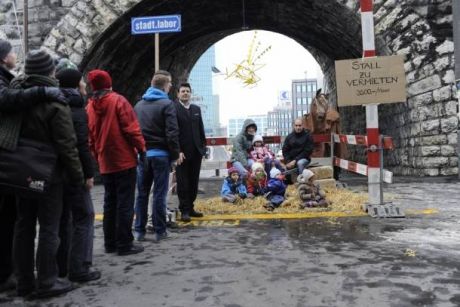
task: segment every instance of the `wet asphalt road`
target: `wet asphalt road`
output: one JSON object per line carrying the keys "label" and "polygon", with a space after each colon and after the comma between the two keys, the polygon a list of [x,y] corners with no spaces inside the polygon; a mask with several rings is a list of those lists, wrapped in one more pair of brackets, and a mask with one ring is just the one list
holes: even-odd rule
{"label": "wet asphalt road", "polygon": [[[403,219],[373,219],[369,217],[355,218],[256,221],[241,221],[240,226],[220,227],[184,227],[175,232],[177,238],[159,243],[145,242],[146,252],[137,255],[121,257],[103,254],[101,222],[97,222],[94,265],[104,273],[101,280],[82,285],[67,295],[52,299],[30,302],[0,294],[0,306],[233,306],[460,306],[460,185],[459,181],[434,180],[410,183],[406,180],[392,185],[385,190],[395,195],[395,202],[403,208],[438,208],[439,214],[414,216]],[[97,186],[93,194],[97,208],[101,206],[102,188]],[[365,189],[358,185],[352,189]]]}

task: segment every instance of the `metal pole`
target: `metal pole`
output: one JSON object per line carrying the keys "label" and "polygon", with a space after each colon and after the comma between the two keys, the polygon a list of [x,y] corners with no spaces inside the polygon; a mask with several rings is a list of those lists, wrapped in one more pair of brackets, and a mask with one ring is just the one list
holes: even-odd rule
{"label": "metal pole", "polygon": [[28,40],[28,22],[29,24],[28,15],[28,0],[24,0],[23,3],[23,31],[24,47],[24,51],[25,55],[27,54],[29,49]]}
{"label": "metal pole", "polygon": [[[460,118],[460,0],[453,0],[453,24],[454,46],[455,68],[456,83],[457,93],[457,101],[458,99],[457,109],[459,120]],[[460,169],[460,127],[458,127],[457,132],[457,144],[458,166],[459,171]],[[460,170],[457,177],[460,179]]]}
{"label": "metal pole", "polygon": [[159,46],[160,42],[159,37],[159,33],[155,33],[155,68],[155,72],[159,70],[159,55],[160,57]]}
{"label": "metal pole", "polygon": [[[368,143],[368,148],[372,150],[367,151],[368,167],[368,185],[369,205],[382,205],[381,186],[381,181],[379,141],[378,104],[374,104],[372,105],[366,105],[366,123]],[[363,53],[363,57],[376,57],[374,31],[373,0],[360,0],[362,31]]]}

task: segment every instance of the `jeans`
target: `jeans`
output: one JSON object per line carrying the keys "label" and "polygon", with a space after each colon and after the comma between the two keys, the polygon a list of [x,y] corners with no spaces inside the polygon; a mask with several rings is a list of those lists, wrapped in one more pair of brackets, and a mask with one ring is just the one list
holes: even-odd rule
{"label": "jeans", "polygon": [[166,210],[167,204],[166,202],[169,183],[170,163],[169,157],[148,157],[147,165],[148,169],[144,170],[144,164],[139,162],[137,169],[137,184],[138,192],[135,209],[136,213],[135,227],[135,231],[141,234],[145,234],[146,230],[146,225],[148,217],[148,201],[150,190],[154,182],[152,206],[152,212],[154,228],[156,235],[163,235],[166,231]]}
{"label": "jeans", "polygon": [[303,170],[310,164],[310,160],[308,159],[301,159],[296,163],[297,165],[299,175],[300,174],[302,174]]}
{"label": "jeans", "polygon": [[105,248],[108,250],[118,249],[118,251],[122,251],[129,250],[132,246],[133,239],[132,231],[132,227],[134,211],[134,202],[136,179],[136,169],[132,168],[123,171],[102,175],[105,190],[104,199],[104,216],[103,220],[104,242]]}
{"label": "jeans", "polygon": [[87,274],[92,263],[93,253],[94,225],[94,209],[89,190],[83,187],[64,186],[64,204],[59,234],[61,241],[57,256],[57,261],[59,269],[59,277],[71,276],[75,276]]}
{"label": "jeans", "polygon": [[[38,289],[46,289],[53,286],[58,275],[58,270],[56,262],[56,256],[60,241],[58,235],[62,206],[63,188],[61,184],[56,184],[51,186],[45,196],[34,198],[20,198],[17,204],[17,221],[15,226],[15,230],[13,248],[14,261],[17,279],[17,288],[18,292],[33,289],[35,285],[34,268],[36,263],[37,271]],[[37,219],[40,225],[39,229],[38,246],[36,254],[36,259],[34,259],[34,248],[37,226],[36,228]]]}

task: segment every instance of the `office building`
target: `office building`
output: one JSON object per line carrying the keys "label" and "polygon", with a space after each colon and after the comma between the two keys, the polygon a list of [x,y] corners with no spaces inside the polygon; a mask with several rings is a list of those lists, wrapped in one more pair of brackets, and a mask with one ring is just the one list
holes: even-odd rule
{"label": "office building", "polygon": [[219,128],[219,98],[217,95],[213,95],[213,88],[212,69],[215,65],[215,47],[213,45],[202,55],[194,66],[189,77],[189,81],[193,89],[191,102],[197,104],[201,108],[203,120],[206,136],[215,136],[218,128]]}
{"label": "office building", "polygon": [[299,79],[292,81],[292,118],[294,119],[300,117],[305,114],[310,112],[310,106],[313,99],[316,93],[317,89],[317,79]]}
{"label": "office building", "polygon": [[267,115],[251,115],[244,117],[232,118],[228,120],[227,131],[227,137],[233,137],[240,133],[242,129],[244,121],[247,119],[253,119],[256,124],[258,129],[257,130],[257,134],[263,135],[267,135],[268,124]]}

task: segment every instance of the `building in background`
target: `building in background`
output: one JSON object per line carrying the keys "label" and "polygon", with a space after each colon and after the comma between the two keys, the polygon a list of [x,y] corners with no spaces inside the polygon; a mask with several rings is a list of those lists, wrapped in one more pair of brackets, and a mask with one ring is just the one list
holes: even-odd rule
{"label": "building in background", "polygon": [[282,141],[292,130],[292,124],[293,120],[292,115],[292,106],[291,102],[285,102],[280,104],[273,109],[273,111],[268,112],[268,129],[271,135],[279,135],[282,137]]}
{"label": "building in background", "polygon": [[206,136],[217,136],[217,130],[220,127],[219,122],[219,99],[218,95],[213,95],[213,88],[212,69],[215,65],[215,47],[212,46],[202,55],[194,66],[188,78],[193,90],[191,100],[191,102],[197,104],[201,108]]}
{"label": "building in background", "polygon": [[298,118],[305,114],[310,112],[310,106],[314,96],[315,96],[317,89],[317,79],[299,79],[297,80],[292,80],[292,119]]}
{"label": "building in background", "polygon": [[249,116],[235,118],[231,118],[228,120],[227,131],[227,137],[233,137],[237,135],[241,130],[243,126],[243,124],[246,119],[250,119],[254,120],[257,126],[257,134],[263,135],[267,135],[268,124],[267,115],[247,115]]}

